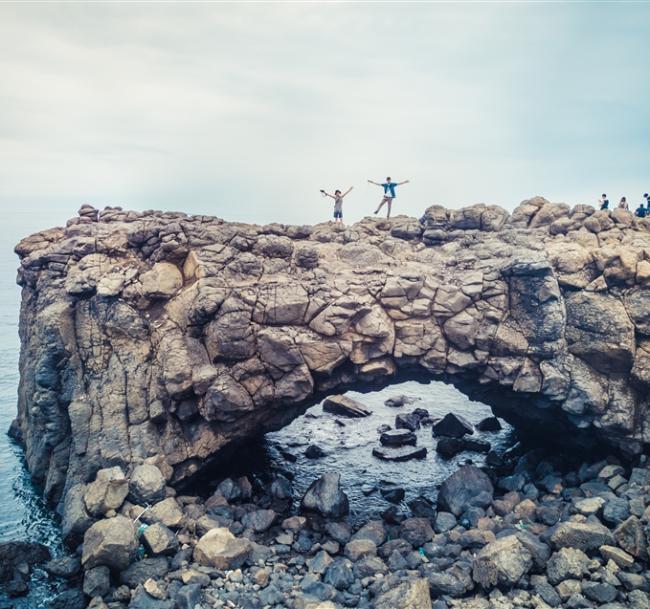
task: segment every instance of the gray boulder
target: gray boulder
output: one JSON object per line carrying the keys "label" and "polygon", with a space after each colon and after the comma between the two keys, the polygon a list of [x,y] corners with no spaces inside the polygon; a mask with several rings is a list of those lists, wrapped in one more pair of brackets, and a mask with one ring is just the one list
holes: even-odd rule
{"label": "gray boulder", "polygon": [[555,548],[569,547],[587,551],[594,550],[603,545],[614,545],[614,538],[610,530],[598,523],[584,522],[563,522],[558,524],[550,537],[550,541]]}
{"label": "gray boulder", "polygon": [[546,568],[548,580],[555,585],[566,579],[581,579],[583,575],[587,574],[590,561],[589,557],[581,550],[574,548],[563,547],[552,555],[548,561]]}
{"label": "gray boulder", "polygon": [[48,548],[42,544],[34,542],[16,541],[7,541],[5,542],[0,542],[0,582],[6,582],[12,579],[16,567],[23,563],[29,566],[44,562],[50,559],[50,552]]}
{"label": "gray boulder", "polygon": [[474,558],[472,576],[475,582],[487,588],[499,585],[510,587],[514,586],[530,569],[533,563],[532,555],[514,535],[498,539],[486,545]]}
{"label": "gray boulder", "polygon": [[152,555],[173,555],[179,550],[179,543],[174,533],[167,527],[160,523],[155,523],[146,528],[142,534],[142,541],[148,552]]}
{"label": "gray boulder", "polygon": [[335,518],[340,518],[346,515],[349,510],[349,503],[347,495],[340,489],[340,474],[331,472],[325,474],[311,484],[303,497],[301,505],[304,510],[317,512],[326,517]]}
{"label": "gray boulder", "polygon": [[125,569],[134,559],[137,547],[134,525],[130,519],[119,515],[115,517],[99,521],[92,525],[86,532],[84,536],[82,559],[82,564],[86,570],[99,565],[104,565],[112,569],[119,570]]}
{"label": "gray boulder", "polygon": [[130,479],[128,499],[134,503],[142,505],[147,505],[156,503],[165,499],[165,480],[163,475],[159,468],[151,464],[144,463],[135,467]]}
{"label": "gray boulder", "polygon": [[413,579],[405,582],[381,594],[374,600],[374,609],[431,609],[431,599],[429,593],[429,582],[425,579]]}
{"label": "gray boulder", "polygon": [[129,491],[129,487],[128,482],[122,470],[119,466],[109,468],[101,469],[97,472],[95,480],[86,487],[84,495],[84,503],[87,511],[91,516],[100,517],[106,514],[110,510],[116,510],[120,508]]}
{"label": "gray boulder", "polygon": [[469,507],[487,507],[493,501],[493,486],[486,474],[475,466],[467,465],[462,467],[443,482],[438,495],[438,506],[440,510],[450,512],[456,516],[461,516]]}
{"label": "gray boulder", "polygon": [[86,485],[82,484],[78,484],[71,487],[67,493],[63,505],[62,525],[61,523],[63,539],[68,546],[74,547],[82,541],[84,534],[87,530],[95,521],[88,513],[85,506],[84,497],[86,489]]}

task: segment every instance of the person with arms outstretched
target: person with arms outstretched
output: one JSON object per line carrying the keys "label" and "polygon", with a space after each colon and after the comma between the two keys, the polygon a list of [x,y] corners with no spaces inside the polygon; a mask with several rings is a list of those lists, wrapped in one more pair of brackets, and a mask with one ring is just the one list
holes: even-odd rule
{"label": "person with arms outstretched", "polygon": [[343,223],[343,215],[342,210],[343,198],[353,189],[352,185],[346,192],[342,194],[340,190],[336,189],[334,195],[328,193],[324,190],[321,190],[321,193],[325,196],[332,198],[335,201],[334,206],[334,214],[333,214],[335,223]]}
{"label": "person with arms outstretched", "polygon": [[387,204],[387,218],[390,217],[392,202],[396,195],[395,190],[396,187],[410,182],[407,180],[398,183],[392,182],[390,177],[386,177],[386,182],[382,183],[375,182],[371,180],[368,180],[369,183],[383,187],[384,191],[383,197],[378,207],[374,213],[376,215],[380,211],[384,204]]}

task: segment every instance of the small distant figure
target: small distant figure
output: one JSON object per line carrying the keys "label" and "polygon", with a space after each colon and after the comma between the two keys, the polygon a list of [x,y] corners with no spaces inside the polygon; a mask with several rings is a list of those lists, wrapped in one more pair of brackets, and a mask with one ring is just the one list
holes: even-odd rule
{"label": "small distant figure", "polygon": [[635,216],[641,218],[645,218],[648,214],[649,209],[650,211],[650,201],[647,193],[643,194],[646,203],[646,207],[642,201],[639,206],[635,212]]}
{"label": "small distant figure", "polygon": [[618,208],[621,209],[628,211],[629,211],[628,202],[627,204],[626,198],[624,195],[620,200],[619,205],[618,203]]}
{"label": "small distant figure", "polygon": [[324,189],[320,191],[323,195],[334,199],[334,211],[333,215],[335,223],[343,224],[343,211],[342,213],[343,198],[353,189],[352,185],[345,193],[341,193],[340,189],[335,190],[334,195],[327,193]]}
{"label": "small distant figure", "polygon": [[604,192],[599,200],[600,206],[600,210],[608,210],[609,208],[609,199],[608,201],[607,196]]}
{"label": "small distant figure", "polygon": [[369,183],[383,187],[384,191],[384,195],[378,207],[373,214],[377,215],[385,203],[387,205],[387,218],[390,217],[392,202],[396,196],[395,189],[398,186],[408,183],[409,179],[404,181],[396,183],[392,181],[390,177],[387,177],[385,183],[380,183],[368,180]]}

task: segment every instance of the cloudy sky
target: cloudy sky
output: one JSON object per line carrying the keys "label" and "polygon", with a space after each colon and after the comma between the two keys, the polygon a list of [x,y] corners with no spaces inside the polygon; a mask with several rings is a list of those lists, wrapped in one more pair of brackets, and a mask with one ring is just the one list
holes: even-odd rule
{"label": "cloudy sky", "polygon": [[477,202],[496,203],[512,209],[520,200],[539,194],[556,201],[593,203],[603,190],[616,200],[624,193],[634,204],[650,186],[650,4],[594,3],[353,4],[155,4],[0,4],[0,202],[5,220],[16,234],[66,220],[84,202],[121,205],[135,209],[172,209],[255,222],[313,222],[329,218],[331,206],[318,195],[318,188],[356,187],[345,203],[346,220],[353,221],[372,211],[380,191],[365,180],[411,179],[398,193],[397,211],[416,215],[433,202],[455,207]]}

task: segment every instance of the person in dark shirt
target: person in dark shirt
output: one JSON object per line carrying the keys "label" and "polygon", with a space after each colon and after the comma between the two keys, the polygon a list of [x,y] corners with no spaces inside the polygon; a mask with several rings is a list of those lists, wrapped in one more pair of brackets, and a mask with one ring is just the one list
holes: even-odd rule
{"label": "person in dark shirt", "polygon": [[[635,216],[641,218],[645,218],[648,214],[648,207],[644,207],[643,201],[636,210],[635,212]],[[645,199],[646,197],[646,202],[648,202],[648,195],[644,194]]]}
{"label": "person in dark shirt", "polygon": [[375,216],[380,211],[384,204],[387,204],[387,218],[390,217],[392,202],[396,196],[395,189],[397,186],[405,184],[409,182],[409,180],[397,183],[392,182],[390,177],[387,177],[385,183],[378,183],[368,179],[369,183],[383,187],[384,191],[383,197],[378,207],[374,212]]}
{"label": "person in dark shirt", "polygon": [[600,210],[608,210],[609,202],[605,193],[604,192],[599,200],[600,204]]}

